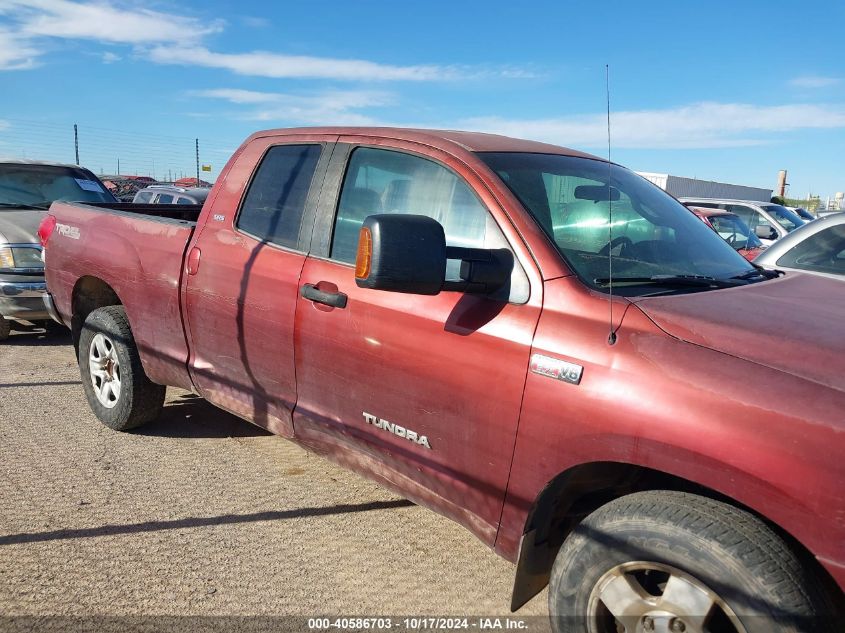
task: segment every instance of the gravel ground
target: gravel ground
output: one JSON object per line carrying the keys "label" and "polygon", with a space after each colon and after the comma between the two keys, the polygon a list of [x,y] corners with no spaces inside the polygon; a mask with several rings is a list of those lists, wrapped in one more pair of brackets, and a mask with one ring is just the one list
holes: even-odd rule
{"label": "gravel ground", "polygon": [[[191,631],[223,622],[222,630],[248,629],[257,622],[271,622],[274,628],[306,628],[307,616],[508,616],[513,568],[458,525],[210,405],[186,392],[171,389],[162,419],[132,433],[111,432],[96,420],[85,402],[69,337],[48,337],[32,328],[14,333],[0,348],[0,617],[0,628],[25,630],[38,621],[42,630],[52,622],[80,624],[100,615],[96,629],[129,630],[128,623],[150,622],[150,616],[177,616],[147,630],[158,630],[189,622]],[[516,617],[536,631],[546,612],[545,592],[522,609]],[[8,616],[64,616],[60,619],[16,619]],[[264,620],[244,616],[306,616]],[[219,621],[207,616],[239,616]]]}

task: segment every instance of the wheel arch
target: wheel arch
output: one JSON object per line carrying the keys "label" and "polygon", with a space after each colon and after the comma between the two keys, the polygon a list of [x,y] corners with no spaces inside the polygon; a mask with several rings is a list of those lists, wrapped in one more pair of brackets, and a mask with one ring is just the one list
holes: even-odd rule
{"label": "wheel arch", "polygon": [[609,461],[584,463],[573,467],[559,474],[542,489],[527,516],[519,549],[512,595],[511,611],[516,611],[547,586],[552,566],[558,551],[566,538],[583,518],[610,501],[635,492],[659,490],[669,490],[693,493],[733,506],[757,516],[788,543],[807,565],[812,565],[823,585],[834,596],[842,596],[842,591],[830,574],[809,550],[796,538],[771,519],[731,497],[703,485],[669,473],[633,464]]}
{"label": "wheel arch", "polygon": [[114,305],[122,305],[122,302],[115,290],[106,282],[98,277],[90,276],[83,276],[75,283],[72,293],[72,314],[71,327],[74,346],[78,351],[78,344],[82,326],[90,313],[99,308]]}

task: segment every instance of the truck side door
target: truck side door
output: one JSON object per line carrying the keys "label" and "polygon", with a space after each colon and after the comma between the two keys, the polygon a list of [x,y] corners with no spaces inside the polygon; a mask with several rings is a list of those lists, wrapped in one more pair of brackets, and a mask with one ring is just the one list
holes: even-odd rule
{"label": "truck side door", "polygon": [[[482,184],[470,185],[465,177],[413,144],[396,141],[393,148],[380,138],[379,147],[338,144],[329,173],[338,173],[330,208],[319,216],[312,249],[303,269],[296,321],[296,369],[298,400],[293,418],[297,440],[463,523],[485,542],[493,543],[499,521],[513,451],[532,339],[541,306],[541,283],[530,283],[523,262],[515,266],[510,298],[499,300],[447,291],[431,297],[357,288],[354,278],[354,262],[360,225],[366,216],[377,213],[416,213],[432,216],[443,225],[449,245],[495,248],[511,247],[481,196]],[[316,295],[307,288],[317,288],[323,295]]]}
{"label": "truck side door", "polygon": [[334,138],[284,136],[254,139],[236,159],[216,197],[205,212],[205,223],[187,250],[184,291],[185,321],[191,343],[190,370],[194,385],[206,400],[285,437],[293,436],[291,413],[297,396],[294,369],[293,329],[300,275],[312,229],[316,203]]}

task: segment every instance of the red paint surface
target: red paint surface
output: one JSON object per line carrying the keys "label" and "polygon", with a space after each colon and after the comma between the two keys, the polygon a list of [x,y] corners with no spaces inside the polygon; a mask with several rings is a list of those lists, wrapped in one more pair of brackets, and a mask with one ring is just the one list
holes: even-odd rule
{"label": "red paint surface", "polygon": [[[321,130],[268,131],[253,135],[226,166],[200,216],[197,229],[57,202],[50,211],[63,224],[80,227],[79,241],[54,233],[47,250],[47,283],[64,318],[72,316],[72,290],[85,275],[108,282],[124,303],[148,373],[156,382],[194,388],[216,404],[301,443],[459,521],[508,559],[515,559],[528,514],[542,489],[557,475],[580,464],[609,461],[644,466],[699,483],[759,512],[807,546],[843,585],[845,557],[845,462],[842,458],[845,426],[845,338],[840,318],[845,311],[838,282],[794,276],[739,288],[630,302],[616,297],[613,316],[619,342],[608,346],[608,297],[587,289],[571,275],[555,249],[506,188],[470,151],[476,149],[571,153],[551,146],[469,133],[332,128]],[[496,304],[483,298],[450,293],[427,297],[363,290],[355,286],[352,267],[259,243],[233,229],[234,214],[259,156],[270,143],[337,139],[404,149],[437,159],[464,177],[492,213],[529,276],[532,296],[526,305]],[[527,371],[531,352],[583,365],[582,382],[577,386]],[[328,308],[298,296],[304,283],[349,295],[346,309]],[[363,411],[428,437],[432,451],[364,422]],[[185,276],[184,253],[196,246],[202,253]]]}

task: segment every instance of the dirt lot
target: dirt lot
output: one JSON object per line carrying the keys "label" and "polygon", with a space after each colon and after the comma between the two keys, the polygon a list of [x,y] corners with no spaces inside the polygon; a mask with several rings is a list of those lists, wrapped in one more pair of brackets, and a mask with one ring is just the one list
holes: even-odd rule
{"label": "dirt lot", "polygon": [[[32,330],[15,332],[0,348],[0,617],[0,628],[22,630],[33,620],[12,620],[8,616],[113,616],[118,630],[138,616],[333,616],[414,615],[507,616],[513,568],[459,526],[207,404],[185,392],[170,390],[164,415],[159,422],[129,434],[115,433],[102,426],[87,409],[69,337],[49,337]],[[517,614],[527,622],[538,622],[547,609],[544,593]],[[229,620],[225,630],[249,627],[250,618]],[[282,619],[304,629],[305,619]]]}

